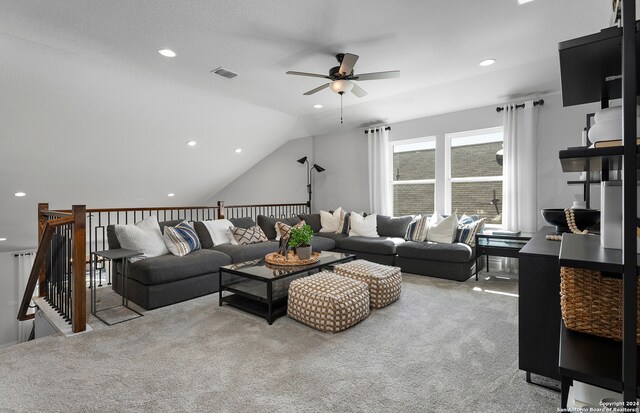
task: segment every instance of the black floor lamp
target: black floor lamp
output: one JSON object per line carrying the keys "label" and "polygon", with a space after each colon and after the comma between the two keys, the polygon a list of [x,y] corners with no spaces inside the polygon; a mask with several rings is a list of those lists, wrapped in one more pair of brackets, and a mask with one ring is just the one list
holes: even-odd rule
{"label": "black floor lamp", "polygon": [[305,157],[298,159],[297,162],[301,164],[305,164],[306,162],[307,168],[307,184],[308,200],[307,205],[311,210],[312,191],[311,174],[314,169],[319,173],[325,171],[325,168],[315,164],[311,167],[306,155]]}

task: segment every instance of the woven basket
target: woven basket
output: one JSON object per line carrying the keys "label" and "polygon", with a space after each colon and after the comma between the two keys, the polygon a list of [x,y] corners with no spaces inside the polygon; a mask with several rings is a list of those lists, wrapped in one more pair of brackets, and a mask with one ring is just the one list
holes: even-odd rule
{"label": "woven basket", "polygon": [[[595,271],[577,268],[561,267],[561,305],[562,317],[567,328],[573,330],[620,341],[622,337],[623,313],[622,292],[623,288],[622,279],[607,277],[603,277],[599,271]],[[640,328],[636,335],[638,344],[640,344]],[[640,289],[638,289],[638,301],[640,301]],[[638,320],[640,320],[640,306],[638,312]]]}

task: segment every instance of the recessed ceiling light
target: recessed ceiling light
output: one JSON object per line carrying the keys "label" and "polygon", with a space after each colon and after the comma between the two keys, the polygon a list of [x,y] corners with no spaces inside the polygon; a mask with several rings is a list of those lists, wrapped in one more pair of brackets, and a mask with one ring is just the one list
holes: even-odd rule
{"label": "recessed ceiling light", "polygon": [[497,59],[491,58],[483,60],[478,64],[481,66],[489,66],[495,63]]}
{"label": "recessed ceiling light", "polygon": [[26,193],[22,192],[17,192],[13,195],[16,197],[22,197],[26,196]]}
{"label": "recessed ceiling light", "polygon": [[4,238],[0,238],[0,241],[5,241],[8,239]]}
{"label": "recessed ceiling light", "polygon": [[535,0],[518,0],[518,4],[520,5],[534,1]]}
{"label": "recessed ceiling light", "polygon": [[186,142],[188,146],[192,147],[196,146],[197,142],[194,140],[189,140]]}
{"label": "recessed ceiling light", "polygon": [[174,193],[170,193],[166,196],[170,197],[174,197],[176,195]]}
{"label": "recessed ceiling light", "polygon": [[237,148],[233,151],[236,153],[241,153],[242,151],[242,149],[241,148]]}
{"label": "recessed ceiling light", "polygon": [[315,104],[317,105],[313,105],[314,108],[319,109],[323,108],[323,105],[319,104]]}
{"label": "recessed ceiling light", "polygon": [[165,57],[171,57],[169,58],[176,57],[176,53],[173,51],[169,49],[162,49],[158,51],[158,53]]}

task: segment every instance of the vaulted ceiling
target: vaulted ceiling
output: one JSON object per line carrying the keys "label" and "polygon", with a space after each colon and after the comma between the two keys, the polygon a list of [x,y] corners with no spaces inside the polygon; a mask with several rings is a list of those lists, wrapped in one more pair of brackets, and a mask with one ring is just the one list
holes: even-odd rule
{"label": "vaulted ceiling", "polygon": [[[383,121],[389,123],[559,91],[557,42],[601,30],[609,24],[610,0],[539,0],[521,5],[515,0],[457,1],[387,1],[378,0],[326,1],[197,0],[167,1],[6,0],[0,3],[0,175],[0,239],[0,251],[12,251],[35,246],[35,203],[47,200],[54,208],[79,203],[91,207],[192,204],[202,202],[283,143],[294,138],[316,135]],[[310,97],[301,94],[323,83],[320,79],[285,76],[287,69],[323,73],[337,64],[334,55],[342,51],[360,55],[356,73],[400,69],[400,79],[359,83],[370,94],[362,99],[344,95],[345,125],[339,125],[340,98],[328,89]],[[209,73],[220,65],[241,75],[231,80]],[[164,58],[156,51],[167,47],[178,53],[176,58]],[[477,62],[489,57],[498,59],[493,66],[480,67]],[[184,144],[190,138],[199,142],[193,149]],[[18,190],[28,193],[25,198],[13,197]]]}

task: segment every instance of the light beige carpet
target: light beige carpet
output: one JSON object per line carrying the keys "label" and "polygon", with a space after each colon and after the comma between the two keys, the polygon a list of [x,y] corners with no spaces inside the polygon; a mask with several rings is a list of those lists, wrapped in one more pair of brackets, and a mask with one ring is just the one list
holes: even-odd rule
{"label": "light beige carpet", "polygon": [[517,294],[517,280],[509,276],[462,283],[404,274],[401,300],[386,308],[373,311],[369,317],[351,329],[333,335],[316,331],[286,317],[277,320],[271,327],[264,320],[228,307],[218,307],[217,294],[147,312],[144,317],[110,327],[96,325],[96,331],[68,338],[54,336],[0,350],[0,411],[110,412],[114,411],[319,412],[556,412],[560,394],[526,383],[523,371],[518,371],[517,297],[495,293]]}

